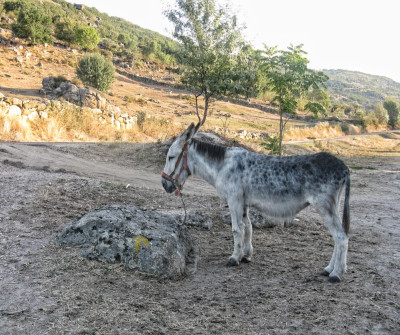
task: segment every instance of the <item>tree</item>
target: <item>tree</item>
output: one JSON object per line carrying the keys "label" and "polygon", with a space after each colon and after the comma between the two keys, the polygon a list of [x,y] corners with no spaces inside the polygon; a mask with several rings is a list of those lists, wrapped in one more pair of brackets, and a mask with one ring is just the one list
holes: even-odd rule
{"label": "tree", "polygon": [[4,4],[4,8],[7,12],[19,9],[19,12],[16,23],[12,25],[12,30],[15,35],[20,38],[30,38],[32,44],[47,43],[53,43],[53,40],[51,36],[52,22],[52,17],[39,5],[34,3],[21,1],[13,2],[9,1]]}
{"label": "tree", "polygon": [[103,56],[99,54],[90,54],[85,56],[78,62],[77,75],[79,79],[81,79],[84,84],[92,86],[97,89],[101,91],[105,92],[109,89],[112,82],[114,78],[114,67],[111,61],[107,59]]}
{"label": "tree", "polygon": [[[295,115],[297,104],[297,99],[307,92],[311,88],[318,90],[320,85],[325,87],[324,83],[328,80],[328,76],[323,73],[308,69],[307,65],[309,61],[303,56],[307,53],[302,49],[303,45],[294,46],[290,45],[287,51],[278,50],[274,47],[269,47],[265,46],[266,50],[264,52],[265,56],[263,60],[262,70],[266,78],[268,89],[275,93],[273,101],[278,102],[279,106],[280,123],[279,130],[279,155],[282,155],[282,140],[284,131],[288,118],[284,122],[283,118],[284,114]],[[311,111],[316,118],[320,114],[325,114],[326,110],[322,104],[318,102],[308,102],[304,109]]]}
{"label": "tree", "polygon": [[[174,24],[174,31],[173,36],[182,44],[176,55],[177,60],[183,66],[182,82],[193,91],[196,103],[196,112],[201,126],[205,122],[208,112],[209,105],[212,99],[222,95],[238,95],[241,91],[241,84],[237,74],[237,57],[240,53],[244,43],[242,36],[242,28],[237,23],[236,17],[230,14],[226,8],[217,7],[215,0],[176,0],[176,7],[165,12],[166,17]],[[204,99],[204,108],[202,117],[200,116],[198,99],[201,95]]]}
{"label": "tree", "polygon": [[384,101],[383,105],[386,110],[387,110],[388,114],[388,125],[392,127],[392,129],[394,129],[399,121],[399,105],[397,102],[390,98],[388,98]]}
{"label": "tree", "polygon": [[78,45],[87,50],[93,50],[98,44],[100,40],[100,38],[96,31],[97,30],[93,27],[81,27],[76,30],[76,34],[75,38]]}
{"label": "tree", "polygon": [[377,104],[374,109],[374,113],[377,119],[379,125],[380,124],[388,124],[389,117],[388,114],[387,110],[384,108],[382,104]]}

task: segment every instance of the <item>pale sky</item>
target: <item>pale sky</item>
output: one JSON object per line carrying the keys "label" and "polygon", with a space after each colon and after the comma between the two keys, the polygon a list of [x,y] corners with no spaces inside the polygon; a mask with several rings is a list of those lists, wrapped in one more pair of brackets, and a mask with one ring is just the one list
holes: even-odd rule
{"label": "pale sky", "polygon": [[[229,3],[233,5],[239,21],[247,27],[244,32],[247,39],[257,48],[263,49],[263,43],[272,46],[277,45],[280,49],[284,49],[291,44],[304,44],[304,50],[308,52],[309,66],[315,70],[328,69],[343,69],[384,76],[400,82],[400,0],[247,0],[230,0]],[[164,16],[163,12],[170,4],[174,4],[175,0],[77,0],[77,2],[97,9],[110,15],[123,18],[142,27],[156,31],[167,36],[171,36],[172,26]]]}

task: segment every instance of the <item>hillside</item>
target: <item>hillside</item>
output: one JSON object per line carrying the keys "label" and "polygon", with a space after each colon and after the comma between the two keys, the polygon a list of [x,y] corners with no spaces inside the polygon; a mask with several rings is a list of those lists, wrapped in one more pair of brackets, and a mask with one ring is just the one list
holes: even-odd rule
{"label": "hillside", "polygon": [[382,102],[388,96],[400,101],[400,83],[386,77],[367,74],[359,72],[343,70],[323,70],[330,78],[327,84],[329,96],[330,95],[332,104],[359,105],[364,109],[369,110],[373,109],[375,105]]}

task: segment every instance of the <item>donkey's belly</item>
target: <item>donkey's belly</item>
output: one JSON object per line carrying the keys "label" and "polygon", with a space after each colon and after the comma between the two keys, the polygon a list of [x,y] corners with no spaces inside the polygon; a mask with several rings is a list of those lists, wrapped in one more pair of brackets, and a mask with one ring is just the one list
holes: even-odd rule
{"label": "donkey's belly", "polygon": [[253,206],[259,210],[270,216],[281,218],[292,217],[310,204],[306,199],[301,199],[293,197],[289,197],[281,199],[279,198],[266,198],[262,199],[249,197],[246,202],[246,205]]}

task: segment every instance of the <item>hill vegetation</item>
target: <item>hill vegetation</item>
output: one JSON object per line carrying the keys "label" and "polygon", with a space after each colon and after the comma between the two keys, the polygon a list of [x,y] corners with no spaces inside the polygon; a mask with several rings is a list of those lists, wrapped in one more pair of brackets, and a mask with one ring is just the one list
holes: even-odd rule
{"label": "hill vegetation", "polygon": [[43,43],[50,43],[56,41],[70,45],[78,45],[87,49],[92,50],[89,43],[94,39],[87,40],[87,36],[94,30],[99,39],[99,45],[105,55],[111,56],[114,54],[122,56],[130,61],[143,59],[160,62],[164,64],[171,64],[174,60],[174,54],[177,44],[173,40],[153,31],[142,28],[123,19],[102,13],[93,7],[78,6],[63,0],[0,0],[0,13],[3,18],[1,25],[5,28],[12,28],[18,37],[25,38],[29,37],[32,44]]}
{"label": "hill vegetation", "polygon": [[[184,90],[185,74],[179,55],[180,44],[162,35],[142,28],[119,18],[109,16],[89,7],[77,8],[72,4],[62,0],[0,0],[0,58],[3,104],[13,105],[11,97],[41,99],[46,98],[38,94],[44,77],[61,78],[81,86],[89,82],[78,74],[79,63],[87,54],[94,55],[101,53],[115,69],[115,75],[104,88],[88,83],[102,90],[107,101],[120,108],[120,115],[137,120],[137,124],[126,133],[121,121],[121,128],[110,128],[107,135],[96,134],[95,130],[84,130],[79,134],[68,124],[59,118],[56,125],[44,120],[41,125],[65,130],[70,133],[57,140],[163,140],[179,131],[187,122],[197,122],[198,108],[208,107],[206,99],[192,96],[193,90]],[[394,101],[399,99],[396,83],[384,77],[376,77],[387,82],[361,79],[349,71],[325,70],[332,79],[327,84],[328,90],[319,89],[297,96],[293,104],[297,115],[286,120],[288,133],[284,137],[285,141],[297,139],[329,137],[333,132],[338,136],[367,130],[386,129],[389,116],[382,103],[385,97],[391,95]],[[234,79],[225,78],[224,85],[217,81],[218,89],[223,93],[212,96],[212,103],[209,107],[209,115],[203,129],[216,132],[232,138],[244,140],[249,144],[262,148],[262,142],[273,138],[279,130],[279,106],[273,93],[264,88],[270,83],[262,74],[263,52],[248,47],[232,68],[224,61],[222,68],[234,69]],[[367,82],[376,83],[375,90],[379,91],[379,107],[372,101],[362,105],[349,95],[358,87],[360,91],[372,96]],[[51,140],[51,136],[42,136],[18,138],[18,122],[12,123],[7,112],[0,119],[0,130],[3,124],[16,125],[3,140]],[[324,123],[324,127],[317,127],[306,107],[309,102],[322,104],[326,112],[321,119]],[[237,85],[240,81],[249,84],[242,87],[253,87],[250,91],[244,93]],[[221,100],[230,89],[235,100]],[[22,119],[29,112],[22,109]],[[31,120],[24,120],[23,124],[32,124]],[[395,115],[399,106],[395,101]],[[106,127],[102,125],[101,132],[105,132]],[[44,133],[33,130],[32,134]],[[352,79],[346,78],[346,71]],[[93,118],[89,114],[88,123]]]}
{"label": "hill vegetation", "polygon": [[332,104],[349,105],[357,105],[367,110],[373,110],[375,105],[380,104],[388,97],[391,97],[400,102],[400,83],[386,77],[367,74],[359,72],[344,70],[323,70],[330,78],[326,85]]}

